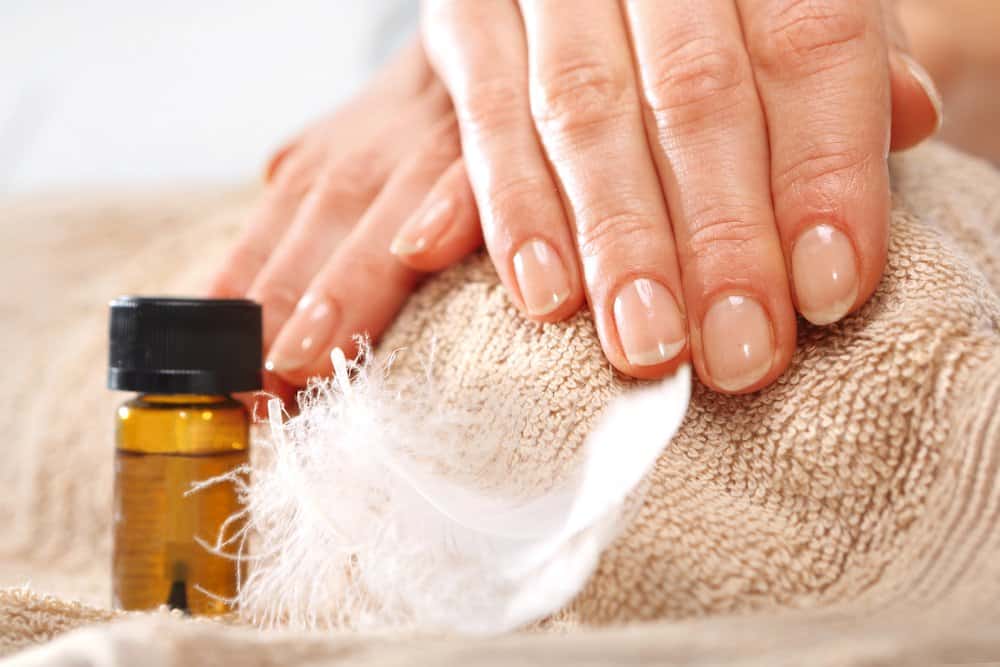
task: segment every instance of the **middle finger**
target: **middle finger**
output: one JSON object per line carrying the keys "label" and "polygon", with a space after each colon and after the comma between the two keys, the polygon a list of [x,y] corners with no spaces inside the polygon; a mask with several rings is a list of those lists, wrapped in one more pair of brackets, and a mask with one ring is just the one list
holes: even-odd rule
{"label": "middle finger", "polygon": [[780,243],[771,206],[766,129],[734,0],[629,0],[625,6],[641,77],[647,128],[675,227],[687,306],[690,314],[692,355],[700,378],[715,389],[730,392],[752,391],[775,379],[789,363],[795,342],[795,320]]}

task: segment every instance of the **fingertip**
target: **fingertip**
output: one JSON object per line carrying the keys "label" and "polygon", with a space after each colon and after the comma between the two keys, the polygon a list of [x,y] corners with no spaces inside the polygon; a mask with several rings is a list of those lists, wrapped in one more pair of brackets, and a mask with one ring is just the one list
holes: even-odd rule
{"label": "fingertip", "polygon": [[406,267],[425,273],[440,271],[457,263],[482,245],[482,236],[478,220],[473,210],[471,214],[464,211],[457,213],[449,223],[447,229],[429,239],[418,234],[415,239],[412,228],[407,229],[407,225],[419,224],[419,213],[405,224],[390,246],[390,251],[397,260]]}
{"label": "fingertip", "polygon": [[773,292],[749,290],[726,291],[706,301],[700,323],[691,331],[694,365],[700,380],[713,391],[729,395],[741,395],[756,392],[770,385],[782,375],[789,366],[795,349],[797,324],[794,312],[788,299]]}
{"label": "fingertip", "polygon": [[890,57],[892,103],[892,121],[891,150],[898,151],[914,147],[937,133],[943,124],[943,104],[941,96],[929,73],[909,55],[896,51]]}
{"label": "fingertip", "polygon": [[622,358],[617,363],[612,359],[612,364],[619,372],[630,377],[642,380],[659,380],[675,374],[680,367],[691,360],[688,346],[684,344],[683,348],[666,361],[652,365],[635,365]]}
{"label": "fingertip", "polygon": [[576,314],[585,304],[585,299],[582,293],[570,291],[554,305],[551,309],[541,312],[529,310],[526,306],[518,304],[518,307],[522,314],[529,320],[540,323],[556,323],[564,321]]}
{"label": "fingertip", "polygon": [[405,266],[423,272],[439,271],[454,264],[482,245],[482,234],[478,214],[463,160],[458,159],[441,175],[414,214],[401,225],[390,246],[390,252]]}

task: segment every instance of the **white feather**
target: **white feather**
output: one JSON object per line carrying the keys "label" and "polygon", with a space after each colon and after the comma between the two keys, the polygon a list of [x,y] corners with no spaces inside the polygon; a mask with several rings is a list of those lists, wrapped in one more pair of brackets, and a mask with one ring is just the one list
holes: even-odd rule
{"label": "white feather", "polygon": [[[582,589],[597,565],[601,553],[625,527],[625,502],[637,503],[636,490],[682,422],[690,395],[690,370],[685,365],[672,378],[621,397],[611,405],[585,443],[574,472],[557,471],[550,489],[526,498],[517,473],[497,463],[507,461],[521,425],[516,400],[495,400],[487,416],[481,407],[443,409],[432,380],[395,392],[387,381],[392,358],[385,365],[349,363],[337,349],[332,355],[335,377],[313,383],[300,397],[300,414],[286,420],[276,399],[269,404],[270,434],[262,441],[264,463],[253,470],[253,484],[242,486],[247,524],[240,534],[216,545],[239,544],[239,557],[250,561],[249,573],[240,586],[238,601],[242,614],[259,624],[311,629],[332,627],[441,629],[473,633],[496,633],[522,626],[558,611]],[[254,545],[252,557],[243,552],[249,535]]]}

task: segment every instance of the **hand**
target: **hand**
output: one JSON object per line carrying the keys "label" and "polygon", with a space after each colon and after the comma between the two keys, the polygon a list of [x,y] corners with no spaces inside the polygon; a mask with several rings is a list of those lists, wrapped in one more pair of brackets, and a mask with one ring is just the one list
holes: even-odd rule
{"label": "hand", "polygon": [[[435,250],[447,257],[463,256],[482,243],[474,205],[460,157],[458,133],[445,89],[431,72],[419,43],[403,51],[360,95],[330,117],[311,127],[277,153],[266,170],[266,188],[249,224],[216,277],[210,292],[215,297],[249,297],[262,303],[268,366],[266,389],[287,397],[291,386],[303,386],[309,376],[330,372],[329,350],[336,345],[351,350],[353,334],[367,332],[376,337],[393,318],[419,280],[420,272],[399,263],[389,252],[390,239],[429,191],[447,189],[463,218],[472,222],[441,239]],[[433,251],[423,256],[426,268],[439,268]]]}
{"label": "hand", "polygon": [[[423,21],[424,44],[456,107],[465,159],[488,250],[514,301],[528,316],[545,322],[565,319],[589,300],[605,354],[617,369],[640,378],[661,377],[690,355],[702,381],[716,390],[735,393],[757,390],[775,380],[788,365],[796,343],[796,310],[816,325],[831,324],[862,305],[876,288],[885,264],[890,198],[887,151],[914,145],[937,130],[940,105],[925,73],[908,58],[888,0],[590,0],[584,2],[521,0],[519,6],[509,0],[426,0]],[[399,233],[394,250],[411,267],[424,267],[426,253],[438,253],[438,235],[476,223],[460,216],[433,213],[448,206],[448,193],[439,191]]]}

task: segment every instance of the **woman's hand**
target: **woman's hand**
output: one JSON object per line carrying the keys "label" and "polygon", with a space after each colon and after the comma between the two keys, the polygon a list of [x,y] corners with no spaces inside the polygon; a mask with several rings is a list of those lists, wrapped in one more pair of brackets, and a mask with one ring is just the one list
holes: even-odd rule
{"label": "woman's hand", "polygon": [[292,386],[302,386],[309,376],[330,372],[329,350],[336,345],[350,350],[354,333],[370,332],[375,337],[389,324],[418,281],[420,273],[402,264],[389,252],[390,242],[401,224],[433,188],[445,189],[463,220],[472,221],[440,239],[435,249],[424,253],[424,266],[438,269],[435,252],[450,259],[463,256],[482,244],[474,204],[460,156],[459,137],[446,91],[433,74],[418,43],[404,50],[367,89],[336,113],[308,129],[275,155],[267,169],[265,191],[246,229],[219,272],[210,291],[216,297],[248,297],[263,303],[265,347],[268,361],[267,389],[286,395],[290,386],[277,382],[277,375]]}
{"label": "woman's hand", "polygon": [[[640,378],[661,377],[690,355],[703,382],[722,392],[751,392],[775,380],[788,365],[796,343],[796,310],[816,325],[834,323],[865,302],[877,286],[885,264],[890,196],[887,160],[888,149],[909,147],[935,132],[940,119],[939,103],[925,73],[906,57],[888,0],[520,0],[427,0],[423,20],[424,44],[456,107],[465,160],[489,252],[514,301],[530,317],[543,321],[563,320],[589,300],[606,356],[621,371]],[[413,268],[442,264],[441,242],[478,222],[455,206],[464,191],[458,177],[456,194],[437,188],[395,239],[394,252]]]}

